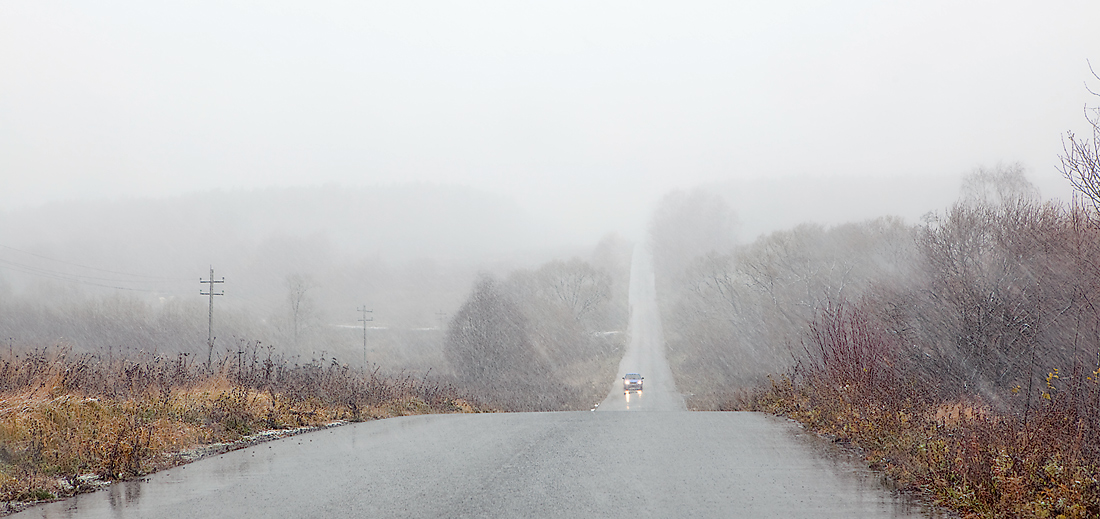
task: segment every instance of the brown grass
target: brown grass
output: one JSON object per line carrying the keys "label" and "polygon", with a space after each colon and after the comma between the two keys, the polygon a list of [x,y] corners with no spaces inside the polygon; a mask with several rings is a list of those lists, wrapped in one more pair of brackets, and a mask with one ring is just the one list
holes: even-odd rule
{"label": "brown grass", "polygon": [[819,433],[860,448],[871,466],[885,471],[904,488],[922,492],[966,517],[1011,518],[1100,517],[1100,437],[1097,433],[1096,402],[1100,402],[1100,383],[1095,375],[1074,383],[1061,380],[1056,371],[1046,375],[1046,383],[1029,402],[1021,390],[1004,396],[1009,402],[993,407],[977,397],[965,395],[947,399],[923,388],[913,379],[906,377],[890,354],[889,340],[870,329],[857,311],[835,309],[813,324],[811,354],[817,348],[829,350],[785,376],[774,379],[769,387],[731,401],[724,407],[763,411],[789,416]]}
{"label": "brown grass", "polygon": [[449,386],[430,381],[426,376],[387,377],[322,360],[298,365],[276,357],[254,344],[244,343],[236,360],[208,368],[191,365],[185,355],[169,358],[153,355],[111,362],[91,354],[70,358],[63,349],[42,349],[0,360],[0,501],[35,501],[90,490],[94,482],[136,477],[183,461],[176,454],[203,444],[235,441],[260,431],[322,425],[335,421],[359,421],[413,414],[479,412],[485,410]]}

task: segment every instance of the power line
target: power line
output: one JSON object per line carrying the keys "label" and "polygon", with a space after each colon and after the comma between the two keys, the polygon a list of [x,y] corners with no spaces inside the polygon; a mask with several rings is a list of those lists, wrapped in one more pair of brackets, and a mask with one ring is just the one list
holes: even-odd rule
{"label": "power line", "polygon": [[122,290],[155,293],[160,291],[149,289],[126,287],[89,281],[89,279],[99,280],[111,282],[129,282],[124,280],[104,278],[86,277],[83,279],[77,275],[67,274],[0,259],[0,268],[25,274],[59,280],[79,283],[87,285]]}
{"label": "power line", "polygon": [[[164,289],[149,288],[149,281],[172,282],[179,282],[183,279],[143,275],[98,268],[62,260],[0,244],[0,248],[35,258],[97,272],[114,274],[115,277],[85,274],[69,271],[63,271],[39,265],[22,262],[9,259],[0,258],[0,269],[23,274],[105,288],[138,292],[155,293],[163,292]],[[122,286],[126,284],[138,284],[142,287]],[[116,277],[123,275],[123,279]]]}
{"label": "power line", "polygon": [[180,279],[174,278],[168,278],[160,276],[152,276],[128,273],[93,267],[54,258],[0,244],[1,248],[24,254],[46,260],[96,271],[131,277],[157,280],[168,281],[180,281]]}

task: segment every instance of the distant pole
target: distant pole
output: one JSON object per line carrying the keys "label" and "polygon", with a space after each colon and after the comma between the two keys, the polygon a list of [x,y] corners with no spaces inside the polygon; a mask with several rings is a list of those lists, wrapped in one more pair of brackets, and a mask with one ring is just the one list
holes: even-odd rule
{"label": "distant pole", "polygon": [[214,292],[214,284],[225,282],[224,277],[220,280],[214,280],[214,267],[210,267],[209,279],[205,280],[200,278],[200,284],[208,284],[209,286],[206,292],[200,291],[200,295],[204,295],[209,296],[208,334],[208,357],[206,365],[208,371],[211,367],[214,338],[212,332],[214,296],[220,296],[224,295],[224,291],[217,293]]}
{"label": "distant pole", "polygon": [[357,308],[357,311],[362,312],[363,317],[358,320],[363,323],[363,365],[365,370],[367,364],[367,323],[373,321],[373,315],[368,318],[367,313],[373,313],[373,310],[368,310],[365,304],[362,308]]}
{"label": "distant pole", "polygon": [[444,322],[446,314],[440,309],[436,314],[439,321],[439,328],[441,335],[441,344],[444,344],[446,339],[446,332],[444,326]]}

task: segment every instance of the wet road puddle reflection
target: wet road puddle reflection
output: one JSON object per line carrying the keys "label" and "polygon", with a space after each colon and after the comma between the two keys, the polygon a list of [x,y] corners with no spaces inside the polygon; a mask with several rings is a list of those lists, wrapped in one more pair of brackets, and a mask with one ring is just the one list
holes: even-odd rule
{"label": "wet road puddle reflection", "polygon": [[636,406],[642,402],[642,391],[628,391],[624,392],[624,399],[626,406],[626,410],[630,410],[633,402]]}

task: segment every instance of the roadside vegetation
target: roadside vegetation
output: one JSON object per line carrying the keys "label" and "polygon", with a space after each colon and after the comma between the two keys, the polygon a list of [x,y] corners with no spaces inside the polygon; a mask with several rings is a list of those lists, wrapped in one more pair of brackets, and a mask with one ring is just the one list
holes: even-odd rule
{"label": "roadside vegetation", "polygon": [[9,353],[0,360],[0,501],[32,501],[50,499],[93,489],[100,482],[131,478],[197,458],[192,450],[217,442],[235,442],[264,431],[281,430],[416,414],[479,412],[489,411],[454,388],[421,375],[384,376],[375,371],[357,370],[323,357],[301,365],[272,354],[272,350],[257,343],[241,343],[236,354],[208,368],[183,354],[170,357],[140,353],[124,359],[110,359],[90,354],[74,354],[63,348],[43,348],[21,354]]}
{"label": "roadside vegetation", "polygon": [[569,261],[552,261],[532,270],[515,270],[504,281],[486,274],[476,283],[468,299],[451,321],[444,344],[444,352],[455,375],[455,384],[473,392],[490,405],[511,411],[589,410],[607,395],[607,382],[614,379],[625,346],[628,315],[627,301],[631,245],[614,237],[603,240],[591,262],[576,258]]}
{"label": "roadside vegetation", "polygon": [[788,373],[773,379],[769,386],[726,401],[722,409],[763,411],[786,416],[837,442],[858,447],[871,467],[885,472],[903,489],[918,491],[966,517],[1053,517],[1079,518],[1100,516],[1100,461],[1099,370],[1079,363],[1070,370],[1053,369],[1036,377],[1031,388],[1013,386],[986,395],[944,388],[936,381],[918,373],[927,367],[904,357],[907,353],[869,317],[866,309],[837,306],[826,311],[811,326],[807,360]]}
{"label": "roadside vegetation", "polygon": [[810,224],[768,235],[746,245],[732,245],[728,230],[733,213],[720,200],[703,191],[666,197],[650,228],[671,367],[691,409],[754,410],[785,415],[822,434],[862,450],[869,464],[888,473],[904,488],[919,491],[967,517],[1100,517],[1100,147],[1100,112],[1091,112],[1092,137],[1067,135],[1061,170],[1078,192],[1072,203],[1042,201],[1018,164],[978,169],[964,179],[961,199],[947,210],[926,215],[918,226],[887,218],[826,228]]}
{"label": "roadside vegetation", "polygon": [[957,205],[915,227],[886,219],[825,229],[811,225],[773,234],[748,245],[698,258],[665,288],[675,290],[668,324],[671,365],[693,409],[767,411],[795,419],[810,429],[861,449],[870,465],[888,472],[903,488],[920,491],[967,517],[1100,517],[1100,337],[1100,216],[1092,206],[1038,202],[1017,167],[978,171],[968,179],[971,188]]}

